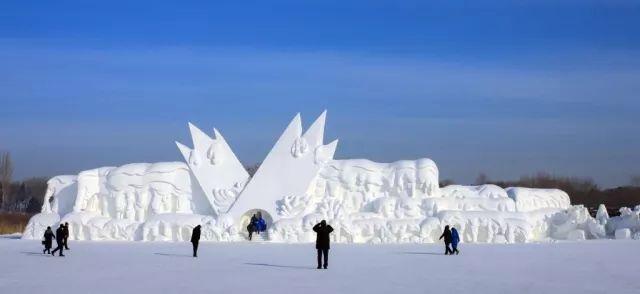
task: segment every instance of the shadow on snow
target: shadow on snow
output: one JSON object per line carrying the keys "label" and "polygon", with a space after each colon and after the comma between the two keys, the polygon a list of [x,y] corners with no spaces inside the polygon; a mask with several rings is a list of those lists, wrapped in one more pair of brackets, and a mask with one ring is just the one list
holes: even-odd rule
{"label": "shadow on snow", "polygon": [[246,265],[260,266],[269,267],[283,268],[302,269],[315,269],[315,267],[298,266],[288,265],[281,265],[262,263],[243,263]]}

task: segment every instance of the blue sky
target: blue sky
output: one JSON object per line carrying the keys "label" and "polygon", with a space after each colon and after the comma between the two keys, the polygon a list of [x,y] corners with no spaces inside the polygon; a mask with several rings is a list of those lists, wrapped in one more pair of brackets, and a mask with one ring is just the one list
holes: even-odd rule
{"label": "blue sky", "polygon": [[466,3],[462,1],[255,1],[175,1],[109,1],[101,4],[84,1],[52,1],[45,3],[0,1],[0,150],[13,153],[17,178],[66,174],[105,165],[118,165],[130,162],[181,160],[173,140],[189,143],[187,120],[209,131],[215,126],[220,129],[243,162],[250,164],[261,160],[294,114],[300,111],[307,125],[324,109],[328,109],[327,140],[340,138],[336,158],[366,158],[381,161],[430,157],[440,166],[441,178],[470,184],[481,171],[493,179],[512,179],[542,171],[565,176],[590,177],[605,187],[628,184],[630,176],[640,173],[640,1],[499,1]]}

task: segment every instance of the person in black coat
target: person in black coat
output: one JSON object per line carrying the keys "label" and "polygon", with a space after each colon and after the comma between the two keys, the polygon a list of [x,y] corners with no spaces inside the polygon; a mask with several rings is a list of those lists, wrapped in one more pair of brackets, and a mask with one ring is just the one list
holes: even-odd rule
{"label": "person in black coat", "polygon": [[445,249],[445,255],[453,254],[453,252],[450,247],[450,245],[452,241],[452,233],[451,233],[449,225],[446,225],[444,231],[440,237],[439,239],[444,239],[446,251]]}
{"label": "person in black coat", "polygon": [[69,232],[69,226],[68,222],[65,222],[64,228],[63,232],[64,231],[63,241],[65,250],[69,250],[68,244]]}
{"label": "person in black coat", "polygon": [[63,252],[64,244],[64,225],[62,224],[61,223],[58,229],[57,229],[55,234],[56,236],[56,238],[57,248],[52,251],[51,254],[54,255],[56,251],[59,251],[59,256],[64,256]]}
{"label": "person in black coat", "polygon": [[248,237],[250,242],[252,239],[253,232],[255,231],[254,226],[254,224],[250,222],[247,226],[246,228],[248,232]]}
{"label": "person in black coat", "polygon": [[[316,244],[317,254],[317,269],[321,269],[321,264],[326,270],[328,266],[328,254],[330,247],[330,233],[333,232],[333,228],[329,225],[327,225],[325,219],[320,222],[313,227],[313,231],[317,234]],[[324,263],[323,266],[321,262],[324,255]]]}
{"label": "person in black coat", "polygon": [[50,226],[48,226],[44,234],[44,237],[43,244],[45,248],[44,247],[43,253],[51,254],[51,250],[52,246],[53,238],[55,238],[55,236]]}
{"label": "person in black coat", "polygon": [[197,225],[193,230],[192,232],[191,241],[193,248],[193,257],[197,257],[197,251],[199,243],[201,232],[201,226],[199,225]]}

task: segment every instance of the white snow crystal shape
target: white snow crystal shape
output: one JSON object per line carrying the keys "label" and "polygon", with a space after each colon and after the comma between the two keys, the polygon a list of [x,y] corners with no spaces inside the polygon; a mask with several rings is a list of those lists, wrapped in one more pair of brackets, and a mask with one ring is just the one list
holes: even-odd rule
{"label": "white snow crystal shape", "polygon": [[291,148],[291,153],[293,157],[298,158],[305,154],[308,150],[309,146],[307,142],[304,138],[296,138]]}

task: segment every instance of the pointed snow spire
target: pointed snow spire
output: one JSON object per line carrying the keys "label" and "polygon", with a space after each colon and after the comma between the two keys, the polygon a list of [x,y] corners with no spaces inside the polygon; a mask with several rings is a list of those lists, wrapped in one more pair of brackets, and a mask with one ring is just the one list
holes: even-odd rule
{"label": "pointed snow spire", "polygon": [[304,134],[303,137],[309,145],[314,147],[319,146],[323,144],[324,131],[325,127],[326,115],[326,109],[320,115],[314,122],[307,130]]}
{"label": "pointed snow spire", "polygon": [[326,148],[327,155],[329,155],[330,159],[333,159],[339,140],[337,139],[323,146]]}
{"label": "pointed snow spire", "polygon": [[286,138],[292,140],[301,136],[302,132],[302,128],[301,117],[300,113],[297,113],[293,119],[291,121],[281,136],[276,144],[277,144],[282,140]]}
{"label": "pointed snow spire", "polygon": [[226,143],[226,141],[220,132],[215,128],[213,128],[214,134],[214,140],[224,142]]}
{"label": "pointed snow spire", "polygon": [[212,139],[200,129],[190,122],[188,123],[193,143],[193,148],[196,150],[203,150],[207,148],[207,146],[211,144]]}
{"label": "pointed snow spire", "polygon": [[177,141],[175,141],[176,144],[184,158],[188,161],[189,158],[192,151],[190,148]]}

